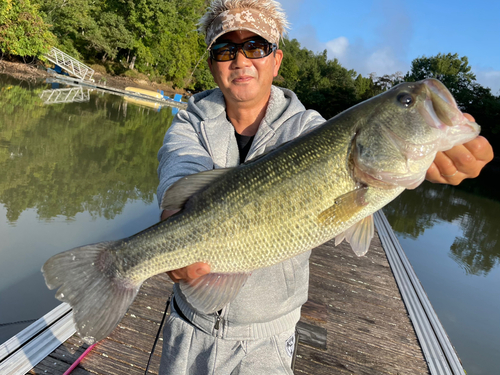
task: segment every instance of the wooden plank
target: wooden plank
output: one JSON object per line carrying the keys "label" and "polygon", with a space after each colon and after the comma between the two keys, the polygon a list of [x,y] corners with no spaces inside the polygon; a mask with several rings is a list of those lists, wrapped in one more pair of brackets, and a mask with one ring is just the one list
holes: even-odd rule
{"label": "wooden plank", "polygon": [[[326,351],[299,342],[295,374],[327,375],[334,374],[364,374],[368,375],[403,374],[421,375],[429,373],[418,342],[379,240],[377,235],[366,257],[359,258],[354,255],[348,244],[335,247],[332,242],[323,245],[313,251],[310,261],[310,282],[309,301],[303,306],[301,321],[326,331]],[[110,375],[143,373],[161,320],[166,301],[172,289],[172,283],[165,273],[145,281],[135,301],[122,321],[109,337],[97,346],[80,365],[81,374]],[[52,359],[57,364],[69,362],[86,347],[75,335],[33,370],[33,374],[43,374]],[[160,339],[152,363],[152,373],[158,373],[162,343]],[[314,330],[312,326],[302,325],[307,328]],[[63,375],[52,371],[51,375]],[[74,351],[74,355],[69,354],[70,349]]]}
{"label": "wooden plank", "polygon": [[[350,254],[350,248],[343,244],[334,248],[331,242],[321,246],[313,251],[311,258],[310,295],[314,308],[306,308],[302,318],[309,321],[316,319],[316,324],[326,327],[328,332],[327,352],[299,344],[299,357],[296,362],[296,373],[327,374],[333,373],[382,374],[396,373],[403,374],[428,374],[427,367],[386,259],[385,253],[378,251],[378,236],[373,242],[368,256],[364,258],[356,258]],[[325,323],[325,306],[328,316]],[[371,251],[374,246],[376,251]]]}

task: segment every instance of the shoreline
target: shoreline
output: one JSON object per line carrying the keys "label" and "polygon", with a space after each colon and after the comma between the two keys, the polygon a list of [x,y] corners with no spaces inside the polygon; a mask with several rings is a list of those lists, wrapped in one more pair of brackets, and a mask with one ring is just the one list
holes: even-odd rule
{"label": "shoreline", "polygon": [[[104,79],[107,86],[123,90],[127,87],[136,87],[155,91],[158,90],[163,90],[165,95],[183,94],[183,96],[187,94],[186,90],[182,89],[173,89],[170,85],[162,84],[145,80],[99,73],[97,70],[94,74],[94,78],[96,82]],[[21,80],[36,80],[36,79],[52,77],[47,71],[47,68],[41,64],[32,64],[0,60],[0,74],[6,74]]]}

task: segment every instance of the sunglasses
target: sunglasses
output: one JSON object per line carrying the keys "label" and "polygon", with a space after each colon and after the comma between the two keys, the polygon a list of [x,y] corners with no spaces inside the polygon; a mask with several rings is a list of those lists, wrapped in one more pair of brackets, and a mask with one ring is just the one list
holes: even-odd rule
{"label": "sunglasses", "polygon": [[277,49],[277,45],[274,43],[270,43],[264,40],[250,40],[240,44],[229,42],[221,42],[213,45],[210,51],[211,58],[216,61],[229,61],[235,59],[239,49],[241,48],[245,57],[249,59],[259,59],[267,56]]}

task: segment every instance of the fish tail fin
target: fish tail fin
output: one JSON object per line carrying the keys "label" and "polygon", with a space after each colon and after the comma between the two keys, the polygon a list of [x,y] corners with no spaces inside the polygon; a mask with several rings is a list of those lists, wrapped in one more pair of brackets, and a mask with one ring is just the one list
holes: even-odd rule
{"label": "fish tail fin", "polygon": [[51,289],[59,288],[56,294],[56,298],[71,305],[73,312],[73,317],[78,333],[86,343],[91,344],[108,336],[124,316],[128,308],[132,303],[142,283],[137,284],[128,279],[121,276],[116,267],[116,262],[113,253],[108,251],[116,242],[104,242],[73,249],[53,256],[43,265],[42,270],[47,286]]}

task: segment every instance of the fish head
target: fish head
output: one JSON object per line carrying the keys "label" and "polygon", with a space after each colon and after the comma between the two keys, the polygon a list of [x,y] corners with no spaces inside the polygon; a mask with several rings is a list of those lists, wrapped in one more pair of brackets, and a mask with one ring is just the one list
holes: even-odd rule
{"label": "fish head", "polygon": [[[465,143],[478,136],[480,129],[479,125],[467,119],[460,110],[448,89],[436,79],[427,79],[422,81],[400,84],[370,100],[363,120],[358,126],[353,142],[353,151],[351,155],[356,179],[366,184],[388,187],[400,186],[411,189],[417,187],[425,178],[426,172],[432,163],[438,151],[446,151],[457,145]],[[356,110],[362,110],[362,105]]]}

